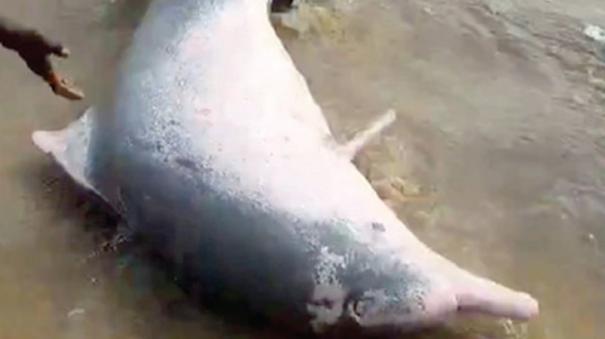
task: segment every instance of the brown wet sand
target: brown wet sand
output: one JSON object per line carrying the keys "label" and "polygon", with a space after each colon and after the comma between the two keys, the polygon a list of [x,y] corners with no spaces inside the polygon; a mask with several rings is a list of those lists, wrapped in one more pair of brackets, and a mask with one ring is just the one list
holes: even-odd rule
{"label": "brown wet sand", "polygon": [[[605,93],[599,80],[605,79],[605,68],[597,44],[582,36],[583,23],[605,24],[605,5],[597,0],[568,2],[560,0],[502,1],[378,0],[370,4],[359,1],[340,6],[336,16],[327,15],[304,36],[281,29],[280,33],[339,137],[345,137],[390,106],[399,111],[399,121],[367,153],[373,177],[403,177],[405,194],[432,196],[397,205],[400,215],[421,239],[462,266],[516,288],[529,291],[541,301],[542,316],[527,326],[492,321],[464,323],[416,336],[423,338],[470,338],[597,339],[605,332],[605,160]],[[134,250],[91,256],[111,234],[118,222],[80,193],[66,176],[31,145],[30,134],[33,130],[61,128],[110,90],[113,69],[145,5],[145,1],[49,0],[44,2],[0,0],[2,14],[32,24],[70,46],[73,56],[68,62],[58,61],[58,68],[74,78],[87,92],[87,102],[74,104],[55,97],[12,53],[0,50],[0,151],[0,205],[2,209],[0,255],[4,264],[0,269],[0,338],[268,338],[268,334],[195,310],[164,274]]]}

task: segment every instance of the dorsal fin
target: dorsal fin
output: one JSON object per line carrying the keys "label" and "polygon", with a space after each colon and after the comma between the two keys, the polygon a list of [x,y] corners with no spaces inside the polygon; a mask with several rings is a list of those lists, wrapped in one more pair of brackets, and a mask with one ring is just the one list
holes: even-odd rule
{"label": "dorsal fin", "polygon": [[345,144],[339,147],[341,153],[345,155],[348,159],[353,160],[358,153],[373,139],[383,132],[388,127],[394,123],[396,119],[396,114],[394,110],[390,109],[372,122],[368,126],[357,133]]}

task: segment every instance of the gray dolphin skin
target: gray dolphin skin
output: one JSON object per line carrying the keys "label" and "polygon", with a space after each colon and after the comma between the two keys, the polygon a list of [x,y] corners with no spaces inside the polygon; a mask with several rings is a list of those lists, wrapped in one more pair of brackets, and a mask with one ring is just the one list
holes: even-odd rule
{"label": "gray dolphin skin", "polygon": [[459,314],[477,313],[526,321],[538,315],[538,304],[532,297],[471,274],[429,249],[408,230],[351,162],[352,157],[370,139],[395,119],[393,111],[385,114],[347,145],[338,145],[308,87],[270,24],[268,0],[156,0],[151,4],[120,67],[114,93],[108,101],[89,110],[64,130],[33,132],[33,142],[44,152],[50,154],[77,183],[98,195],[122,215],[129,226],[181,272],[209,300],[225,300],[260,315],[322,334],[345,324],[360,332],[386,329],[406,331],[439,324]]}

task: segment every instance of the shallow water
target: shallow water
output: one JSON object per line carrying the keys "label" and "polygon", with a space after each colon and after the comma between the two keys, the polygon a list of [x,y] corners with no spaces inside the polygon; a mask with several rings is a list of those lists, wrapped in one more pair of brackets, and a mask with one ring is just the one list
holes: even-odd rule
{"label": "shallow water", "polygon": [[[307,30],[301,33],[280,27],[280,34],[340,139],[345,137],[391,106],[399,112],[398,123],[365,153],[364,162],[372,179],[401,177],[407,199],[394,206],[412,230],[427,244],[463,266],[515,288],[528,291],[541,301],[541,317],[527,325],[488,321],[461,322],[416,337],[468,339],[484,338],[579,339],[601,338],[605,330],[605,94],[605,49],[583,35],[584,24],[605,25],[605,3],[597,0],[567,1],[408,0],[340,1],[318,0],[324,11],[305,6]],[[88,95],[86,103],[72,104],[57,98],[10,53],[0,50],[0,145],[4,156],[0,160],[0,204],[2,208],[0,255],[4,264],[0,269],[0,338],[268,338],[266,331],[233,324],[193,309],[165,276],[134,251],[96,253],[115,228],[117,222],[74,188],[69,179],[32,146],[29,136],[32,130],[61,128],[110,89],[113,68],[145,6],[145,1],[55,0],[36,2],[0,0],[3,15],[23,20],[62,40],[72,49],[73,58],[57,65],[84,87]]]}

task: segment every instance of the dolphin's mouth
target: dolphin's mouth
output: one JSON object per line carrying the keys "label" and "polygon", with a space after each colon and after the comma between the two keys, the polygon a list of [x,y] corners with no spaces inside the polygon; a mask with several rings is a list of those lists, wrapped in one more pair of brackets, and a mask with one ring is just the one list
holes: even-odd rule
{"label": "dolphin's mouth", "polygon": [[442,324],[459,316],[474,315],[486,315],[520,321],[527,321],[537,316],[539,312],[538,302],[529,295],[525,293],[515,291],[493,282],[462,271],[458,272],[453,272],[460,276],[454,277],[446,284],[437,285],[421,297],[421,303],[415,304],[416,298],[406,298],[399,300],[405,304],[398,304],[388,298],[362,298],[351,301],[347,306],[346,315],[365,333],[406,332],[415,331]]}
{"label": "dolphin's mouth", "polygon": [[459,313],[483,314],[523,321],[528,321],[535,317],[539,314],[539,305],[537,301],[528,294],[511,290],[493,282],[475,276],[473,283],[468,286],[463,286],[456,296]]}
{"label": "dolphin's mouth", "polygon": [[528,321],[539,315],[539,303],[527,293],[516,291],[494,282],[461,270],[455,270],[448,273],[452,275],[447,277],[451,285],[432,292],[425,299],[424,321],[420,322],[431,324],[438,323],[458,315],[484,315],[521,321]]}

